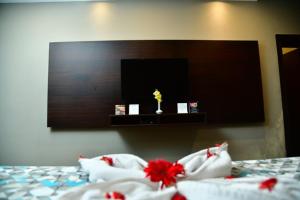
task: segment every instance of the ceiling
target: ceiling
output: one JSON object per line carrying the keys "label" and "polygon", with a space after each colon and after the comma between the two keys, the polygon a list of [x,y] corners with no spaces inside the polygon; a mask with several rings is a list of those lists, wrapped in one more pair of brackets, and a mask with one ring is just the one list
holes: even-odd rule
{"label": "ceiling", "polygon": [[[0,0],[0,3],[33,3],[50,2],[84,2],[101,1],[114,1],[112,0]],[[259,1],[257,0],[221,0],[224,1]]]}

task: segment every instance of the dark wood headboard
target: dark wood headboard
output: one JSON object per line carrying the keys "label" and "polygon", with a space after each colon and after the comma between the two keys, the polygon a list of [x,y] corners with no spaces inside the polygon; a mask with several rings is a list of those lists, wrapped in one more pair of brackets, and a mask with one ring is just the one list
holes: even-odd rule
{"label": "dark wood headboard", "polygon": [[[200,111],[207,113],[207,124],[245,123],[264,122],[264,115],[259,54],[257,41],[213,41],[191,40],[147,40],[145,41],[103,41],[81,42],[56,42],[50,43],[49,60],[48,101],[48,127],[67,128],[101,128],[110,126],[109,115],[114,114],[114,105],[123,103],[121,96],[121,79],[120,60],[134,58],[187,58],[189,63],[189,100],[199,100]],[[175,107],[167,109],[168,113],[176,112]]]}

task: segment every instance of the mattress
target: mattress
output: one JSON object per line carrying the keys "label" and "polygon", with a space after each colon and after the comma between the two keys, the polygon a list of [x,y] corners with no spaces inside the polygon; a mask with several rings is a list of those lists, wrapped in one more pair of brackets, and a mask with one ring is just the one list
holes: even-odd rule
{"label": "mattress", "polygon": [[[0,199],[40,199],[45,200],[54,199],[59,195],[69,189],[88,184],[88,174],[79,167],[77,166],[4,166],[0,166]],[[277,177],[288,177],[296,180],[300,182],[300,157],[294,157],[290,158],[281,158],[260,160],[233,161],[232,174],[235,177],[258,177],[262,176]]]}

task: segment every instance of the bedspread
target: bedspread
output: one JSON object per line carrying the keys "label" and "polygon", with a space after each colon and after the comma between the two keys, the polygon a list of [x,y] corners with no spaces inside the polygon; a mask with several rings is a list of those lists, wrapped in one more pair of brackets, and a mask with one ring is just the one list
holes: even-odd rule
{"label": "bedspread", "polygon": [[300,181],[300,157],[291,157],[287,158],[280,158],[261,160],[255,160],[235,161],[233,162],[232,175],[239,177],[255,177],[262,176],[275,177],[273,176],[280,177],[286,177],[293,178],[299,181]]}
{"label": "bedspread", "polygon": [[[0,199],[41,199],[45,200],[54,199],[59,195],[69,189],[79,186],[88,185],[88,175],[86,172],[82,171],[80,167],[76,166],[66,167],[68,166],[0,166]],[[299,181],[299,188],[300,186],[300,157],[293,157],[291,158],[282,158],[259,160],[233,161],[232,175],[236,177],[287,177]]]}
{"label": "bedspread", "polygon": [[0,199],[39,199],[48,200],[53,199],[63,192],[70,188],[87,184],[88,180],[88,176],[87,173],[82,171],[80,167],[54,166],[0,166]]}

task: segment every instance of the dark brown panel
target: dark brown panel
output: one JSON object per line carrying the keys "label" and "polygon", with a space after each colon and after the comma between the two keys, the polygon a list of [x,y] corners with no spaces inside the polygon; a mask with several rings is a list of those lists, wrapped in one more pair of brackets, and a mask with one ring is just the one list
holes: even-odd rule
{"label": "dark brown panel", "polygon": [[113,126],[142,126],[157,125],[161,125],[182,124],[191,124],[189,123],[205,124],[206,122],[206,113],[202,112],[198,113],[196,113],[178,114],[174,113],[170,114],[150,114],[128,115],[110,115],[110,119],[112,127]]}
{"label": "dark brown panel", "polygon": [[[48,126],[73,128],[78,127],[108,127],[110,123],[109,115],[114,114],[114,105],[124,103],[121,98],[120,65],[120,59],[141,58],[189,58],[189,88],[190,96],[186,99],[199,101],[201,111],[207,113],[207,123],[235,123],[264,122],[264,116],[258,47],[257,41],[224,41],[164,40],[158,41],[114,41],[50,43],[49,64],[48,109]],[[147,114],[151,113],[156,109],[140,102],[141,114]],[[176,105],[163,105],[164,113],[176,113]]]}
{"label": "dark brown panel", "polygon": [[[300,108],[299,104],[300,98],[300,84],[299,80],[300,66],[300,35],[285,35],[277,34],[276,37],[277,48],[279,65],[281,88],[282,102],[283,114],[284,118],[285,140],[286,150],[287,156],[300,156],[300,147],[298,143],[299,139],[299,135],[300,127],[299,129],[300,114],[299,116]],[[294,48],[294,51],[289,52],[284,54],[282,51],[282,48]]]}

